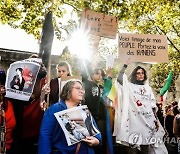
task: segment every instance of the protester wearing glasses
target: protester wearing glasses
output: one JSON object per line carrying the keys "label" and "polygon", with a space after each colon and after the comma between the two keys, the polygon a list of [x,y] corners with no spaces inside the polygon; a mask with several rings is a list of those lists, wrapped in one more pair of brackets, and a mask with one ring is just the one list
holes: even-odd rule
{"label": "protester wearing glasses", "polygon": [[14,114],[13,105],[12,107],[12,102],[8,99],[4,97],[6,92],[5,86],[6,76],[5,71],[0,69],[0,131],[0,153],[3,154],[13,154],[12,150],[13,138],[13,132],[16,125],[16,120]]}
{"label": "protester wearing glasses", "polygon": [[[53,153],[52,149],[55,149],[56,153],[63,153],[70,154],[74,153],[83,154],[93,154],[94,152],[94,148],[92,147],[99,145],[101,141],[101,134],[98,134],[94,136],[88,136],[79,143],[74,144],[70,146],[68,146],[65,135],[60,125],[56,119],[54,113],[68,109],[76,107],[80,104],[83,99],[84,91],[81,81],[77,80],[69,80],[64,86],[60,95],[61,101],[49,107],[45,113],[43,119],[40,132],[38,148],[38,153],[41,154],[49,154]],[[94,119],[93,121],[94,125],[96,126]]]}
{"label": "protester wearing glasses", "polygon": [[[121,93],[118,98],[120,107],[120,114],[119,112],[120,119],[118,122],[118,132],[116,135],[116,141],[121,141],[121,143],[125,145],[126,151],[127,154],[149,154],[149,148],[155,144],[151,142],[151,138],[158,138],[156,132],[157,134],[158,129],[161,134],[165,133],[161,126],[161,130],[159,130],[160,124],[157,118],[156,113],[156,101],[152,89],[149,85],[145,83],[147,79],[147,75],[146,71],[142,66],[138,66],[134,69],[130,75],[129,80],[124,72],[130,62],[129,58],[121,70],[118,76],[117,81],[120,83],[118,93]],[[164,152],[161,151],[162,154],[168,152],[163,144]]]}

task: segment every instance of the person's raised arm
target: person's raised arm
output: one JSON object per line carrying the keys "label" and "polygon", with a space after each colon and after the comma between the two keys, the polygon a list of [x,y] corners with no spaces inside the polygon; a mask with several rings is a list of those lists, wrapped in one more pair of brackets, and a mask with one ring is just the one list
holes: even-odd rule
{"label": "person's raised arm", "polygon": [[118,75],[117,80],[122,86],[123,84],[123,75],[127,67],[130,62],[130,58],[128,58],[128,59],[124,64]]}

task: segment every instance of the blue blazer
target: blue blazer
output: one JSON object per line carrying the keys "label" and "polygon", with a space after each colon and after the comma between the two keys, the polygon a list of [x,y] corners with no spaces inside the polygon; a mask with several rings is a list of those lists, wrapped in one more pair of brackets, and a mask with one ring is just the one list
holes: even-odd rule
{"label": "blue blazer", "polygon": [[[64,101],[61,101],[49,107],[45,113],[42,122],[40,132],[38,147],[38,154],[51,154],[53,148],[57,149],[57,154],[70,154],[75,153],[75,152],[77,145],[78,144],[74,144],[70,146],[68,146],[65,135],[63,131],[54,114],[54,113],[67,109],[67,107]],[[93,147],[88,146],[86,143],[82,142],[81,145],[85,145],[86,148],[87,146],[87,154],[94,154],[94,150]],[[101,134],[97,134],[95,137],[100,141],[100,144],[102,141]],[[93,118],[93,122],[96,128],[97,128],[97,126]]]}

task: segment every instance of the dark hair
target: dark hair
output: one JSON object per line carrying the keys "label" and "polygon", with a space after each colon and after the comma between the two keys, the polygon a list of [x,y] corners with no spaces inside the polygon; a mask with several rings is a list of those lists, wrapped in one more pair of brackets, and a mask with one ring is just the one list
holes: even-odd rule
{"label": "dark hair", "polygon": [[173,101],[172,104],[173,106],[177,106],[178,104],[178,102],[177,101]]}
{"label": "dark hair", "polygon": [[[129,77],[130,82],[136,84],[140,83],[138,84],[144,84],[144,83],[147,79],[147,73],[145,69],[140,66],[137,66],[132,72],[130,76]],[[140,69],[142,69],[144,73],[144,80],[139,82],[136,77],[137,71]]]}
{"label": "dark hair", "polygon": [[57,70],[59,66],[60,67],[65,66],[69,73],[68,72],[67,76],[72,76],[71,72],[71,68],[69,64],[70,63],[68,63],[64,61],[61,62],[56,66]]}
{"label": "dark hair", "polygon": [[98,72],[101,71],[101,74],[103,78],[105,75],[105,71],[103,69],[99,68],[94,68],[91,73],[91,76],[95,74],[96,74],[100,73]]}
{"label": "dark hair", "polygon": [[80,83],[83,87],[83,85],[81,81],[76,79],[71,79],[73,80],[69,80],[64,86],[61,92],[60,97],[63,101],[68,100],[71,98],[72,90],[72,88],[76,82]]}
{"label": "dark hair", "polygon": [[0,69],[0,83],[1,85],[5,85],[6,77],[5,71]]}
{"label": "dark hair", "polygon": [[[5,71],[1,69],[0,70],[0,85],[1,85],[5,86],[6,76]],[[0,101],[4,102],[3,103],[1,106],[1,109],[4,109],[6,111],[7,110],[7,106],[5,102],[5,96],[4,98],[5,93],[1,93],[0,96]]]}
{"label": "dark hair", "polygon": [[178,107],[178,105],[177,105],[173,107],[173,112],[175,116],[180,113]]}
{"label": "dark hair", "polygon": [[171,110],[172,105],[171,107],[171,105],[166,105],[165,108],[165,113],[166,113],[170,110]]}
{"label": "dark hair", "polygon": [[39,58],[38,54],[33,54],[28,58]]}
{"label": "dark hair", "polygon": [[23,73],[23,69],[21,68],[16,68],[16,72],[18,70],[22,73]]}
{"label": "dark hair", "polygon": [[47,72],[45,67],[42,63],[41,66],[37,76],[37,79],[41,79],[46,77],[47,73]]}
{"label": "dark hair", "polygon": [[[37,76],[37,79],[41,79],[46,77],[47,73],[46,67],[45,67],[43,63],[40,64],[40,69]],[[40,57],[36,54],[32,54],[29,58],[38,58]]]}

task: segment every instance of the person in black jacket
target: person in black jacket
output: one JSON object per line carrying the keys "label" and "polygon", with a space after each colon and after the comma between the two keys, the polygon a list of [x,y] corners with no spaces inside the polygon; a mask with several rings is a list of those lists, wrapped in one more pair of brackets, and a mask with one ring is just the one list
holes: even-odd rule
{"label": "person in black jacket", "polygon": [[[103,102],[102,98],[103,90],[103,86],[99,83],[102,81],[104,72],[100,68],[96,68],[92,70],[91,69],[89,64],[86,64],[81,66],[86,66],[85,68],[81,68],[82,81],[84,86],[85,92],[85,99],[84,104],[86,104],[87,105],[89,110],[93,116],[102,135],[102,145],[98,147],[95,148],[95,153],[98,154],[105,154],[106,152],[106,139],[107,141],[106,132],[106,108],[104,103]],[[88,73],[90,74],[91,80],[88,79]]]}
{"label": "person in black jacket", "polygon": [[86,114],[85,124],[87,129],[90,136],[92,136],[96,134],[96,130],[94,130],[92,121],[91,116],[91,115],[88,109],[87,108],[84,110]]}

